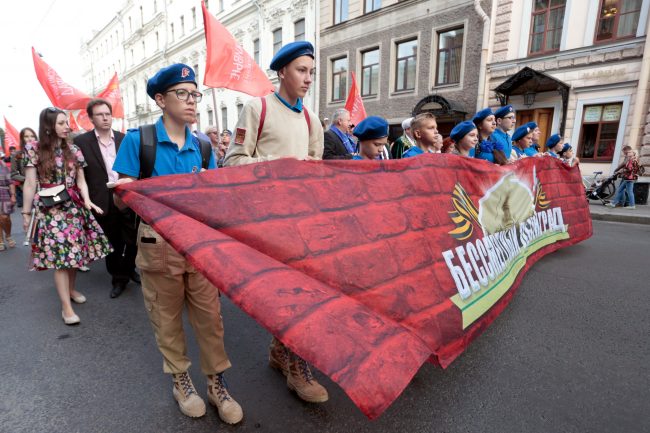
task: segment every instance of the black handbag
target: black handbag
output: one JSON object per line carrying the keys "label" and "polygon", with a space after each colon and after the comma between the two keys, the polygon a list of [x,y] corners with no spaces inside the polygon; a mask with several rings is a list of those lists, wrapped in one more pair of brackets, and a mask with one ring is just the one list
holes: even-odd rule
{"label": "black handbag", "polygon": [[63,184],[52,187],[43,189],[38,192],[42,205],[46,207],[52,207],[69,201],[72,198]]}

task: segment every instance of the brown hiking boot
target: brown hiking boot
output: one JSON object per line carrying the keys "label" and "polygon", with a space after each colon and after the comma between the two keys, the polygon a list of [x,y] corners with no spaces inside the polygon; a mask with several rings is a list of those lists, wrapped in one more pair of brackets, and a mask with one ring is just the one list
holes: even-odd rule
{"label": "brown hiking boot", "polygon": [[321,403],[328,400],[328,393],[326,389],[315,380],[305,360],[292,353],[291,352],[290,356],[289,367],[287,378],[287,385],[291,390],[295,391],[302,400],[313,403]]}
{"label": "brown hiking boot", "polygon": [[173,374],[173,395],[177,402],[182,413],[187,416],[195,418],[205,415],[206,411],[205,403],[196,391],[189,375],[186,371],[182,373]]}
{"label": "brown hiking boot", "polygon": [[272,341],[269,348],[269,366],[282,372],[284,376],[287,376],[288,374],[289,355],[288,350],[277,338],[273,337]]}
{"label": "brown hiking boot", "polygon": [[207,375],[208,383],[208,401],[218,409],[219,416],[224,423],[231,424],[235,424],[240,422],[243,418],[243,411],[241,407],[230,395],[222,373],[212,375]]}

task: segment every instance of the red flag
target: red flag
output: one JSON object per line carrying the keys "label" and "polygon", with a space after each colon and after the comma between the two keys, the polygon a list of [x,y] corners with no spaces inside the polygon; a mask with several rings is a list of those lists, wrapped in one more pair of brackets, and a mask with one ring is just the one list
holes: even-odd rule
{"label": "red flag", "polygon": [[428,154],[414,158],[380,161],[301,161],[285,159],[195,174],[157,177],[120,186],[116,192],[232,301],[299,355],[336,381],[367,416],[377,418],[399,395],[426,360],[446,368],[495,320],[511,301],[526,272],[545,255],[591,237],[591,219],[578,167],[571,168],[552,158],[530,158],[505,166],[448,154]]}
{"label": "red flag", "polygon": [[351,72],[351,76],[352,80],[351,85],[348,96],[346,101],[345,108],[350,114],[350,120],[352,124],[356,125],[360,122],[367,117],[366,111],[357,85],[355,74],[354,72]]}
{"label": "red flag", "polygon": [[75,118],[72,112],[68,112],[68,122],[70,127],[73,132],[79,131],[79,126],[75,120]]}
{"label": "red flag", "polygon": [[267,76],[244,49],[240,46],[226,28],[213,16],[208,11],[203,1],[202,4],[203,15],[207,48],[206,64],[204,78],[204,84],[209,87],[236,90],[254,96],[264,96],[276,90]]}
{"label": "red flag", "polygon": [[119,82],[117,72],[116,72],[110,81],[108,85],[105,90],[100,93],[97,97],[104,99],[111,103],[112,107],[112,117],[124,119],[124,109],[119,87]]}
{"label": "red flag", "polygon": [[80,127],[87,131],[94,129],[94,126],[90,120],[85,109],[79,112],[76,119]]}
{"label": "red flag", "polygon": [[18,150],[22,149],[21,148],[19,136],[19,133],[15,127],[9,123],[5,116],[4,118],[5,126],[4,153],[7,155],[10,155],[9,148],[10,146],[14,146]]}
{"label": "red flag", "polygon": [[85,109],[87,103],[91,98],[86,94],[64,82],[55,70],[42,60],[32,46],[32,53],[35,70],[38,80],[42,86],[48,97],[54,106],[66,110],[81,109]]}

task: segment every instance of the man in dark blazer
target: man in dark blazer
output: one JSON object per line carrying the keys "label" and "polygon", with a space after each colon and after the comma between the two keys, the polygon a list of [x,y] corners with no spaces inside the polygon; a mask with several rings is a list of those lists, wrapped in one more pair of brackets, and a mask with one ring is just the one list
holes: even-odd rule
{"label": "man in dark blazer", "polygon": [[335,111],[330,128],[324,134],[324,146],[323,159],[351,159],[356,150],[356,144],[350,134],[350,114],[345,108],[340,108]]}
{"label": "man in dark blazer", "polygon": [[106,257],[106,267],[112,278],[111,298],[118,297],[124,290],[130,278],[140,284],[140,277],[135,271],[135,259],[137,251],[136,243],[135,216],[133,212],[127,209],[123,211],[119,210],[113,201],[112,189],[108,188],[107,183],[117,181],[119,175],[111,169],[124,134],[112,129],[112,106],[108,101],[100,99],[93,99],[88,104],[86,110],[94,129],[76,137],[73,143],[79,147],[83,154],[87,165],[84,169],[85,179],[88,186],[90,199],[103,210],[103,215],[94,215],[115,250]]}

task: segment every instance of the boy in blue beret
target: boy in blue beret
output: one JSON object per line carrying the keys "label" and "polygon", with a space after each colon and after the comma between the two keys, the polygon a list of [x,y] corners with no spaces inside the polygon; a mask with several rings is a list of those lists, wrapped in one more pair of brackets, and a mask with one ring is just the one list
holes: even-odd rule
{"label": "boy in blue beret", "polygon": [[378,116],[370,116],[360,122],[354,129],[353,134],[359,139],[359,154],[353,156],[352,159],[357,160],[373,160],[378,159],[387,144],[388,130],[388,122],[384,119]]}
{"label": "boy in blue beret", "polygon": [[512,136],[513,146],[513,151],[516,156],[516,160],[530,156],[526,154],[526,150],[530,147],[532,143],[533,132],[530,127],[526,124],[517,128],[514,132]]}
{"label": "boy in blue beret", "polygon": [[[207,377],[209,401],[217,407],[220,418],[228,424],[239,423],[243,417],[242,407],[228,394],[223,373],[231,364],[224,348],[224,329],[221,315],[218,290],[150,226],[143,221],[138,228],[136,265],[141,269],[141,284],[146,307],[159,349],[163,357],[163,370],[173,376],[172,393],[182,413],[190,417],[200,417],[206,414],[206,404],[196,391],[188,372],[191,363],[188,357],[182,319],[184,305],[188,307],[190,320],[201,352],[201,370]],[[142,127],[156,136],[151,145],[155,147],[152,173],[142,173],[140,149],[140,130],[130,129],[120,145],[113,168],[120,176],[117,184],[129,183],[141,177],[199,172],[203,169],[215,169],[215,162],[210,143],[200,143],[188,127],[196,118],[196,107],[203,95],[198,91],[194,70],[185,64],[173,64],[158,71],[147,83],[147,93],[162,110],[162,115],[155,125]],[[116,200],[122,207],[123,202]]]}
{"label": "boy in blue beret", "polygon": [[507,161],[502,144],[496,141],[492,135],[496,128],[496,122],[494,114],[490,108],[486,108],[476,113],[472,120],[477,128],[479,136],[479,143],[475,152],[476,158],[482,159],[502,165],[506,164]]}
{"label": "boy in blue beret", "polygon": [[455,142],[455,153],[462,156],[469,157],[473,157],[469,152],[474,149],[478,143],[478,132],[475,124],[471,121],[463,121],[455,126],[450,133],[450,138]]}
{"label": "boy in blue beret", "polygon": [[[270,68],[278,73],[279,85],[277,91],[266,96],[249,100],[241,110],[234,134],[234,139],[225,155],[224,166],[234,166],[289,157],[301,160],[321,160],[324,148],[324,136],[320,119],[303,105],[303,99],[311,86],[315,69],[313,45],[306,41],[296,41],[283,46],[272,59]],[[286,384],[289,389],[295,391],[299,398],[312,403],[320,403],[328,400],[328,391],[312,377],[310,368],[305,361],[293,353],[274,336],[269,347],[269,365],[281,371],[286,377]]]}
{"label": "boy in blue beret", "polygon": [[541,136],[541,131],[536,122],[532,121],[525,124],[532,132],[532,141],[531,145],[527,148],[525,152],[527,156],[535,156],[539,151],[540,146],[539,144],[539,140]]}
{"label": "boy in blue beret", "polygon": [[426,112],[417,115],[412,121],[411,126],[412,132],[416,142],[416,145],[407,150],[403,155],[403,158],[411,157],[427,153],[439,153],[442,146],[442,137],[438,134],[436,117],[431,113]]}
{"label": "boy in blue beret", "polygon": [[547,139],[546,146],[547,150],[546,155],[559,159],[560,157],[558,153],[562,150],[563,146],[563,141],[562,137],[558,134],[553,134]]}
{"label": "boy in blue beret", "polygon": [[512,146],[512,142],[509,133],[515,127],[516,119],[515,111],[511,104],[501,107],[494,112],[496,123],[496,128],[492,135],[495,141],[502,145],[504,154],[507,158],[511,158]]}
{"label": "boy in blue beret", "polygon": [[579,163],[579,159],[574,156],[574,152],[572,146],[568,143],[564,143],[562,150],[558,154],[564,163],[571,167]]}

